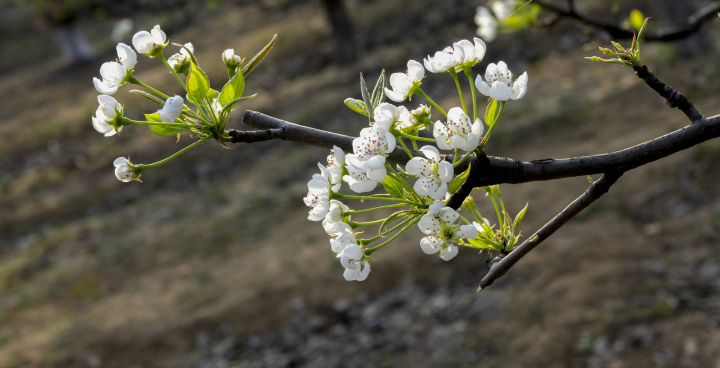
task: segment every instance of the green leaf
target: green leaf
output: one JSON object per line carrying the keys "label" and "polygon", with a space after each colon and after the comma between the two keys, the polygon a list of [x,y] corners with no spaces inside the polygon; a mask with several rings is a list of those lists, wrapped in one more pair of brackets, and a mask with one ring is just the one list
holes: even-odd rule
{"label": "green leaf", "polygon": [[159,98],[151,94],[144,91],[138,90],[131,90],[128,92],[133,93],[139,95],[161,106],[164,106],[165,102],[163,101]]}
{"label": "green leaf", "polygon": [[219,96],[219,92],[211,88],[210,88],[207,93],[206,97],[211,101]]}
{"label": "green leaf", "polygon": [[230,101],[226,104],[223,106],[222,113],[224,113],[231,110],[238,102],[250,99],[255,97],[258,94],[254,94],[250,96],[246,96],[234,99]]}
{"label": "green leaf", "polygon": [[469,165],[465,172],[452,179],[448,186],[448,190],[450,194],[454,194],[467,179],[469,175],[471,169],[471,165]]}
{"label": "green leaf", "polygon": [[412,214],[406,211],[400,211],[394,213],[387,218],[381,225],[378,234],[382,234],[389,224],[401,218],[411,215]]}
{"label": "green leaf", "polygon": [[487,125],[491,127],[494,122],[496,117],[498,106],[498,101],[493,99],[492,99],[490,103],[488,105],[486,109],[486,111],[484,119]]}
{"label": "green leaf", "polygon": [[403,186],[401,182],[392,175],[387,175],[383,183],[385,189],[387,193],[396,198],[403,198]]}
{"label": "green leaf", "polygon": [[249,63],[242,68],[242,73],[244,77],[247,77],[261,62],[267,55],[274,45],[277,39],[277,34],[275,34],[270,42],[257,54],[249,61]]}
{"label": "green leaf", "polygon": [[207,95],[210,88],[209,85],[209,80],[205,72],[201,70],[197,64],[191,64],[190,71],[187,81],[188,94],[197,102],[203,101],[203,100]]}
{"label": "green leaf", "polygon": [[[367,89],[367,87],[364,79],[362,75],[362,73],[360,73],[360,77],[361,93],[365,106],[372,106],[371,99],[371,97]],[[368,110],[367,109],[368,115],[367,115],[371,120],[373,117],[373,110],[372,109]]]}
{"label": "green leaf", "polygon": [[513,228],[512,226],[513,234],[515,234],[515,230],[524,217],[525,214],[529,204],[528,202],[525,207],[520,211],[513,222]]}
{"label": "green leaf", "polygon": [[644,18],[643,13],[636,9],[631,11],[629,18],[630,25],[637,30],[639,30],[643,27]]}
{"label": "green leaf", "polygon": [[347,98],[344,102],[346,106],[347,106],[352,110],[356,112],[365,116],[368,116],[367,110],[365,105],[363,102],[356,99],[351,98]]}
{"label": "green leaf", "polygon": [[219,97],[221,106],[225,106],[229,102],[233,100],[241,97],[244,91],[245,85],[245,81],[244,77],[242,73],[236,73],[234,77],[227,82],[223,88],[221,93]]}
{"label": "green leaf", "polygon": [[481,239],[466,239],[467,242],[472,245],[473,248],[482,249],[488,249],[492,250],[501,251],[502,250],[492,244],[486,242]]}
{"label": "green leaf", "polygon": [[[187,131],[187,129],[172,126],[154,125],[149,125],[150,130],[156,135],[164,137],[171,136]],[[163,122],[158,113],[157,112],[152,114],[145,114],[146,121],[151,122]],[[183,122],[179,119],[176,119],[176,122]]]}
{"label": "green leaf", "polygon": [[385,70],[383,69],[374,89],[371,98],[371,109],[373,110],[380,104],[385,101],[385,96],[384,89],[386,85]]}

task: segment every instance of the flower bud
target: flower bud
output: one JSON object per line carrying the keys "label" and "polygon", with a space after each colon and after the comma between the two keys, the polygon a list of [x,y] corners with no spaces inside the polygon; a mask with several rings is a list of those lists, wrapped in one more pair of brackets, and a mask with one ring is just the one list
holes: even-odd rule
{"label": "flower bud", "polygon": [[474,201],[473,197],[469,196],[467,197],[466,197],[461,206],[463,208],[467,210],[468,211],[472,210],[471,209],[476,207]]}
{"label": "flower bud", "polygon": [[166,34],[161,30],[159,25],[156,25],[150,32],[144,31],[139,32],[134,35],[132,41],[133,45],[138,52],[147,56],[154,57],[161,52],[168,45]]}
{"label": "flower bud", "polygon": [[222,54],[223,61],[228,68],[235,68],[239,66],[241,62],[241,58],[238,56],[234,54],[234,49],[226,49]]}
{"label": "flower bud", "polygon": [[99,95],[98,98],[99,106],[94,117],[92,119],[93,127],[99,132],[107,136],[105,137],[114,135],[122,130],[123,108],[121,104],[117,100],[110,96],[106,95]]}
{"label": "flower bud", "polygon": [[179,96],[174,96],[169,98],[168,98],[165,104],[162,109],[158,110],[158,113],[163,122],[172,123],[179,118],[182,113],[183,109],[183,98]]}
{"label": "flower bud", "polygon": [[185,48],[181,48],[180,52],[173,55],[168,59],[168,64],[179,74],[188,75],[191,62],[191,53],[194,52],[194,46],[190,43],[186,43],[184,46],[191,51],[189,52]]}
{"label": "flower bud", "polygon": [[134,176],[133,170],[129,161],[129,160],[123,157],[118,157],[114,162],[115,170],[115,174],[118,179],[123,182],[129,182],[133,180]]}

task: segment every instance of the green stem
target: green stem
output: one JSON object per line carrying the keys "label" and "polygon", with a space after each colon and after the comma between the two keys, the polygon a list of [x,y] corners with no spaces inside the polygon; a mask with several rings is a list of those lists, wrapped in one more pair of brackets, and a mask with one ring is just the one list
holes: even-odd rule
{"label": "green stem", "polygon": [[455,163],[453,163],[453,167],[456,167],[460,165],[465,159],[475,151],[470,151],[468,152],[460,158],[460,160]]}
{"label": "green stem", "polygon": [[140,86],[166,99],[170,97],[169,96],[147,85],[143,83],[134,76],[130,76],[130,78],[128,78],[127,82],[133,84]]}
{"label": "green stem", "polygon": [[137,165],[133,166],[133,169],[136,174],[138,174],[150,168],[158,166],[167,162],[177,157],[187,151],[211,139],[211,137],[206,137],[202,139],[191,144],[172,155],[160,161],[150,164],[142,165]]}
{"label": "green stem", "polygon": [[424,206],[420,203],[402,199],[396,198],[379,197],[363,196],[348,195],[340,194],[335,192],[331,192],[330,199],[337,199],[341,198],[348,199],[371,200],[388,201],[409,204],[415,206],[421,207]]}
{"label": "green stem", "polygon": [[458,148],[456,148],[454,152],[453,165],[453,167],[456,167],[457,165],[458,158],[460,149]]}
{"label": "green stem", "polygon": [[164,56],[162,52],[161,53],[160,51],[159,56],[162,61],[166,66],[169,69],[179,82],[185,91],[188,92],[187,87],[176,72],[169,64]]}
{"label": "green stem", "polygon": [[458,214],[461,220],[467,225],[472,225],[472,223],[466,219],[466,218],[459,214]]}
{"label": "green stem", "polygon": [[473,218],[476,222],[481,223],[481,221],[475,214],[472,210],[469,210],[466,212],[470,213]]}
{"label": "green stem", "polygon": [[409,157],[411,159],[414,157],[411,152],[406,145],[402,140],[402,138],[398,138],[397,140],[400,144],[406,153]]}
{"label": "green stem", "polygon": [[347,221],[346,223],[352,227],[353,229],[359,227],[370,226],[380,224],[382,224],[386,219],[387,218],[368,222],[359,222]]}
{"label": "green stem", "polygon": [[496,202],[496,201],[493,195],[491,193],[490,197],[493,203],[498,219],[498,225],[502,227],[503,222],[501,214]]}
{"label": "green stem", "polygon": [[382,233],[371,238],[359,240],[358,244],[363,245],[367,245],[377,240],[398,229],[406,224],[414,218],[414,216],[409,217],[393,227],[387,230]]}
{"label": "green stem", "polygon": [[439,106],[429,97],[419,88],[415,91],[415,94],[419,95],[425,99],[437,109],[445,116],[447,117],[447,113]]}
{"label": "green stem", "polygon": [[420,141],[431,142],[435,143],[436,141],[435,139],[422,137],[409,135],[396,130],[393,133],[398,136],[401,137],[409,139],[413,141]]}
{"label": "green stem", "polygon": [[357,210],[347,211],[343,212],[343,215],[352,215],[370,212],[378,210],[386,209],[390,208],[405,207],[408,205],[404,204],[393,204],[395,205],[390,205],[377,207],[369,209],[361,210]]}
{"label": "green stem", "polygon": [[460,98],[463,110],[465,114],[466,115],[467,115],[467,111],[462,91],[457,75],[456,71],[452,68],[448,70],[448,71],[451,76],[455,82]]}
{"label": "green stem", "polygon": [[487,143],[492,132],[497,124],[498,121],[504,109],[504,108],[506,101],[501,101],[500,103],[500,107],[498,113],[493,122],[493,123],[490,127],[483,140],[478,147],[478,149],[481,153],[483,151],[485,146]]}
{"label": "green stem", "polygon": [[477,104],[476,93],[474,83],[472,79],[472,71],[470,67],[463,69],[464,72],[468,79],[472,93],[473,111],[473,123],[477,118]]}
{"label": "green stem", "polygon": [[412,218],[411,217],[412,221],[386,241],[374,247],[365,250],[365,255],[369,256],[374,252],[390,243],[396,239],[400,235],[406,231],[410,228],[416,223],[420,221],[421,216],[416,216]]}
{"label": "green stem", "polygon": [[416,142],[418,141],[411,139],[411,143],[413,147],[414,151],[418,151],[418,147]]}
{"label": "green stem", "polygon": [[126,118],[123,117],[122,122],[123,120],[123,125],[153,125],[170,126],[186,128],[190,127],[193,125],[182,123],[175,123],[157,122],[137,121]]}

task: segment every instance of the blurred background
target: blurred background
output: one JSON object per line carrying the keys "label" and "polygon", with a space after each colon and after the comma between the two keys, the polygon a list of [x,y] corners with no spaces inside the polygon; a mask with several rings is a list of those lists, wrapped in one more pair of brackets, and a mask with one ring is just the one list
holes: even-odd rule
{"label": "blurred background", "polygon": [[[104,138],[90,126],[98,96],[91,82],[103,62],[114,60],[116,42],[130,44],[133,33],[160,25],[173,43],[191,42],[213,85],[222,85],[228,77],[220,55],[228,47],[243,57],[251,57],[277,33],[277,45],[248,79],[245,94],[259,93],[257,98],[240,104],[229,127],[242,129],[241,111],[251,109],[304,125],[355,136],[367,121],[342,105],[345,97],[359,98],[359,72],[373,85],[380,71],[403,72],[408,59],[418,60],[457,41],[475,36],[474,9],[486,2],[450,0],[320,0],[6,1],[0,4],[0,367],[554,367],[720,367],[720,141],[712,140],[624,175],[607,195],[580,214],[478,297],[473,290],[485,273],[488,254],[465,249],[450,263],[422,253],[418,246],[420,233],[411,231],[375,256],[372,275],[364,282],[346,282],[320,224],[306,221],[305,185],[329,151],[296,143],[273,141],[224,148],[209,143],[143,175],[143,183],[120,183],[113,175],[112,161],[121,155],[144,164],[165,158],[193,140],[156,137],[141,126],[127,127],[119,137]],[[524,99],[509,103],[487,153],[522,160],[579,156],[620,150],[686,126],[685,115],[664,105],[663,101],[627,68],[584,61],[610,44],[601,31],[562,19],[551,27],[499,34],[474,72],[483,74],[488,63],[503,60],[517,76],[527,69],[530,89]],[[643,44],[643,60],[658,77],[692,99],[702,114],[720,113],[720,72],[718,68],[720,24],[716,18],[689,40]],[[531,202],[521,230],[527,237],[588,188],[587,178],[500,186],[512,214]],[[663,0],[604,1],[576,0],[578,12],[621,23],[634,8],[651,17],[651,32],[679,23],[707,2]],[[171,95],[182,89],[158,60],[139,55],[135,76]],[[452,80],[441,73],[426,77],[422,88],[446,109],[460,104]],[[131,119],[158,108],[130,92],[129,84],[115,94]],[[483,214],[493,211],[483,194],[474,194]]]}

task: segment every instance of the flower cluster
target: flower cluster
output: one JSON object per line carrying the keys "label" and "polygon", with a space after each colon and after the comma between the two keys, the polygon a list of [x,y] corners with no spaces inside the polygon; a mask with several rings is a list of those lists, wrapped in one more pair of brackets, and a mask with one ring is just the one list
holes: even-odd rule
{"label": "flower cluster", "polygon": [[[362,281],[368,277],[373,253],[395,240],[398,236],[416,225],[424,235],[419,244],[422,251],[428,254],[438,253],[441,259],[448,261],[457,255],[461,246],[478,249],[500,249],[486,246],[487,240],[477,240],[479,231],[485,238],[490,231],[479,224],[478,213],[467,210],[474,222],[469,221],[456,210],[446,205],[452,195],[468,177],[470,168],[461,169],[463,161],[474,152],[482,152],[508,100],[519,100],[527,92],[527,72],[515,80],[504,62],[488,65],[484,78],[480,76],[473,82],[472,69],[486,54],[486,44],[477,37],[472,41],[462,40],[424,59],[424,64],[410,60],[404,73],[391,74],[387,88],[384,73],[380,77],[372,93],[366,89],[364,80],[360,81],[363,100],[346,99],[345,103],[353,110],[369,118],[370,126],[361,129],[358,136],[346,147],[333,146],[325,165],[318,163],[319,170],[308,183],[308,192],[303,202],[310,208],[308,219],[322,224],[330,239],[331,250],[336,254],[345,271],[343,275],[347,281]],[[447,73],[454,79],[463,107],[453,107],[446,112],[421,90],[421,85],[426,77],[426,71],[432,73]],[[444,117],[432,123],[430,106],[420,105],[412,109],[405,106],[384,102],[385,96],[396,103],[411,99],[414,94],[422,97]],[[466,108],[457,72],[465,73],[472,90],[472,112]],[[487,132],[478,111],[475,89],[491,99],[484,118],[489,127]],[[382,201],[384,206],[354,210],[341,201],[352,199],[370,203]],[[367,222],[357,222],[353,219],[370,212],[395,210],[387,217]],[[379,225],[378,235],[360,238],[359,227]],[[350,191],[359,194],[369,193],[381,186],[387,194],[364,195],[341,194],[343,181]],[[405,162],[404,168],[400,166],[393,167],[389,162]],[[453,156],[442,155],[440,151],[449,151]],[[504,220],[503,229],[508,226]]]}
{"label": "flower cluster", "polygon": [[[246,75],[262,61],[274,44],[275,38],[253,58],[250,64],[243,66],[243,59],[234,54],[232,49],[225,50],[221,58],[224,64],[233,66],[228,81],[220,92],[210,88],[208,76],[200,68],[195,57],[193,43],[173,44],[181,49],[166,60],[163,51],[171,42],[157,24],[150,32],[141,31],[132,36],[132,44],[136,50],[123,43],[118,43],[116,48],[118,57],[116,61],[104,63],[100,69],[100,78],[93,78],[93,83],[99,95],[98,100],[99,105],[92,119],[92,126],[107,137],[119,134],[125,125],[147,125],[152,133],[159,136],[178,136],[185,131],[200,139],[167,158],[152,164],[143,165],[133,164],[125,158],[120,158],[114,161],[116,177],[123,182],[138,181],[143,171],[170,161],[180,154],[213,138],[220,143],[230,141],[231,137],[225,129],[231,111],[237,103],[255,96],[243,96]],[[133,73],[138,62],[137,53],[161,60],[185,90],[185,98],[178,96],[170,96],[140,81]],[[134,84],[144,89],[129,91],[161,106],[155,113],[145,114],[145,121],[131,120],[123,116],[123,107],[113,96],[126,83]],[[337,185],[342,174],[337,174]],[[185,75],[185,81],[180,76]]]}

